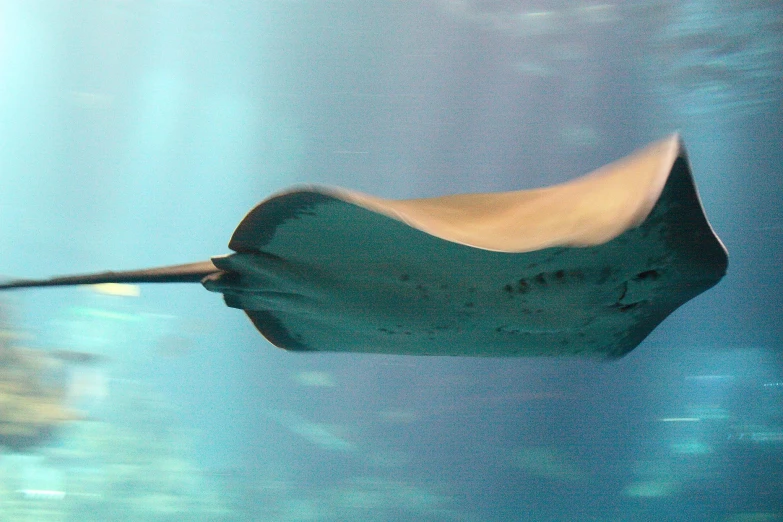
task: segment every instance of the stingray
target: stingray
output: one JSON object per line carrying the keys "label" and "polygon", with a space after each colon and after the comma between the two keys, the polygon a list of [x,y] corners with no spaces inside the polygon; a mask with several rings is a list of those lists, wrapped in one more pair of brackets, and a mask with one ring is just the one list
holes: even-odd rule
{"label": "stingray", "polygon": [[491,356],[571,356],[618,358],[632,350],[675,309],[717,283],[727,271],[728,254],[704,214],[682,142],[675,134],[584,176],[565,183],[539,189],[392,201],[340,188],[304,186],[273,195],[251,210],[239,224],[228,244],[233,253],[190,264],[135,270],[6,282],[0,289],[106,283],[201,282],[205,289],[223,294],[227,306],[242,309],[267,340],[286,350],[428,355]]}

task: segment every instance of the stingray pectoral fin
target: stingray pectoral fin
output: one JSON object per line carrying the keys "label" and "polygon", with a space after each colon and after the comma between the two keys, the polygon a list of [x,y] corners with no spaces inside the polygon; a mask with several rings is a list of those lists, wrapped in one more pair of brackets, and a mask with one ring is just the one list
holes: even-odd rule
{"label": "stingray pectoral fin", "polygon": [[463,194],[407,200],[390,200],[336,187],[312,187],[280,193],[264,201],[249,213],[235,231],[229,246],[233,251],[261,250],[272,238],[277,227],[292,219],[307,215],[320,204],[336,199],[385,215],[431,235],[448,241],[487,250],[512,253],[530,252],[557,246],[576,247],[593,246],[605,243],[643,222],[659,199],[676,159],[685,155],[679,135],[673,134],[626,157],[566,183],[538,189],[493,193]]}
{"label": "stingray pectoral fin", "polygon": [[27,288],[57,286],[66,286],[109,283],[176,283],[199,282],[205,277],[220,271],[210,260],[193,263],[151,268],[147,269],[124,271],[111,271],[79,275],[63,276],[47,279],[32,280],[28,279],[22,280],[16,280],[0,283],[0,290],[20,288]]}
{"label": "stingray pectoral fin", "polygon": [[675,134],[572,181],[540,189],[486,194],[465,194],[410,200],[387,200],[355,192],[345,192],[344,200],[386,215],[440,238],[473,247],[502,252],[527,252],[558,246],[581,247],[603,244],[644,221],[659,198],[676,159],[683,152],[679,136]]}

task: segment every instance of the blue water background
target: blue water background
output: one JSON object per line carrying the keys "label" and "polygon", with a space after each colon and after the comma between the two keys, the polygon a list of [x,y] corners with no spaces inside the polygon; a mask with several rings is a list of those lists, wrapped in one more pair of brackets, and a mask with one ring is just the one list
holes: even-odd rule
{"label": "blue water background", "polygon": [[[197,285],[143,286],[137,299],[102,295],[81,289],[50,289],[11,294],[14,316],[32,348],[81,350],[107,356],[98,380],[108,390],[85,395],[93,426],[120,425],[138,447],[176,431],[179,443],[158,447],[157,460],[171,452],[188,465],[155,501],[172,509],[144,508],[134,499],[153,496],[160,484],[106,487],[111,462],[121,461],[141,478],[167,466],[97,451],[88,467],[75,459],[55,463],[48,449],[95,441],[89,429],[74,425],[32,453],[45,456],[40,468],[57,468],[67,499],[101,493],[100,511],[119,521],[130,504],[142,520],[225,520],[716,521],[783,520],[783,277],[783,10],[777,2],[591,2],[367,1],[2,0],[0,9],[0,271],[8,277],[32,277],[191,262],[226,252],[230,233],[248,210],[272,192],[304,181],[338,185],[390,198],[533,188],[572,179],[676,130],[683,135],[706,212],[730,253],[729,273],[718,286],[680,308],[627,357],[613,362],[543,359],[422,358],[349,354],[290,354],[270,346],[243,315]],[[78,505],[54,504],[65,520],[86,517]],[[88,469],[102,478],[87,482],[73,470]],[[23,489],[44,489],[34,472]]]}

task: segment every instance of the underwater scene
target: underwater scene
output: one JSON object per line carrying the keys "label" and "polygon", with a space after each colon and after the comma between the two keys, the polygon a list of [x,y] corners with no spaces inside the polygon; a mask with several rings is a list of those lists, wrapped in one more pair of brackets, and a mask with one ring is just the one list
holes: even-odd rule
{"label": "underwater scene", "polygon": [[[783,2],[768,0],[513,1],[509,0],[0,0],[0,454],[0,522],[210,521],[547,522],[783,522]],[[6,282],[95,273],[98,278],[47,288]]]}

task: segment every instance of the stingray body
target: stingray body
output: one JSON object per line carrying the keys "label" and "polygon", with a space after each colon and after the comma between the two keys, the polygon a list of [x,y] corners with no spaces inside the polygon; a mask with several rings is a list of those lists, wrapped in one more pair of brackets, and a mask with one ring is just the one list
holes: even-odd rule
{"label": "stingray body", "polygon": [[386,200],[338,188],[304,187],[274,195],[254,208],[239,224],[228,246],[234,253],[198,263],[127,272],[109,272],[36,281],[11,281],[0,288],[12,288],[114,282],[201,282],[208,290],[223,293],[227,306],[243,309],[259,331],[276,346],[295,351],[365,352],[424,355],[505,356],[565,355],[618,358],[633,349],[676,308],[717,283],[726,272],[728,256],[704,215],[682,143],[676,134],[585,176],[563,184],[540,189],[490,194],[467,194],[415,200]]}

